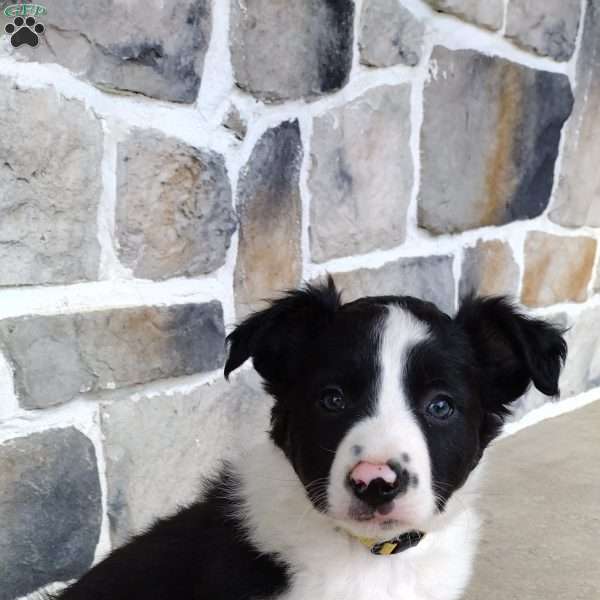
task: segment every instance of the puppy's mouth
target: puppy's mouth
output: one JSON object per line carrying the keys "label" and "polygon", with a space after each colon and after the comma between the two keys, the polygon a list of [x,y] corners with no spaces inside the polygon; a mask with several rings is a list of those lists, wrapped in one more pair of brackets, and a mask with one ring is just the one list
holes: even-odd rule
{"label": "puppy's mouth", "polygon": [[376,526],[384,530],[395,529],[395,528],[404,527],[405,529],[409,525],[397,519],[388,519],[382,518],[376,515],[374,515],[370,517],[363,516],[353,519],[355,521],[366,524],[371,524]]}
{"label": "puppy's mouth", "polygon": [[357,499],[353,499],[346,515],[341,519],[347,522],[354,522],[386,530],[391,529],[403,529],[410,528],[411,525],[408,519],[403,519],[399,514],[391,514],[398,510],[395,501],[386,503],[374,508]]}
{"label": "puppy's mouth", "polygon": [[380,522],[391,519],[385,517],[388,515],[395,509],[394,502],[389,502],[381,505],[376,508],[372,507],[357,499],[353,499],[348,510],[348,514],[349,518],[358,521],[367,521]]}

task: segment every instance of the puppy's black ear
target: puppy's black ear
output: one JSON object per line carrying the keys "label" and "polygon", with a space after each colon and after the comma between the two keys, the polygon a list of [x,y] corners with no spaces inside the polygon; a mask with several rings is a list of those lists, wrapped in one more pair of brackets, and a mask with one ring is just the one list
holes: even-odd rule
{"label": "puppy's black ear", "polygon": [[505,297],[474,298],[469,296],[462,304],[456,318],[457,323],[465,330],[472,346],[476,360],[481,368],[483,380],[482,399],[486,410],[501,417],[509,412],[508,405],[524,394],[531,382],[544,394],[554,396],[559,394],[558,379],[567,354],[567,345],[563,337],[563,331],[550,323],[522,315]]}
{"label": "puppy's black ear", "polygon": [[287,292],[282,298],[272,301],[269,307],[250,316],[234,329],[228,337],[228,356],[224,371],[225,377],[244,363],[248,358],[252,358],[255,369],[268,383],[275,384],[293,377],[307,343],[318,334],[327,323],[331,321],[341,304],[340,295],[336,289],[333,280],[330,275],[324,285],[307,285],[300,289]]}

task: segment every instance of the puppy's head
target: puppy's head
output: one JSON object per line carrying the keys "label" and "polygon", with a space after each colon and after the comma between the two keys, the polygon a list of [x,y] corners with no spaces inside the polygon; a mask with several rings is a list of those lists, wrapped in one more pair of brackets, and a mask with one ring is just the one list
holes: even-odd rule
{"label": "puppy's head", "polygon": [[455,318],[447,316],[430,303],[404,296],[368,297],[343,305],[331,278],[325,286],[303,288],[273,302],[270,307],[249,317],[229,335],[229,355],[225,368],[226,376],[250,357],[274,400],[271,437],[289,459],[314,506],[355,534],[383,538],[414,529],[427,529],[478,463],[486,446],[499,433],[503,417],[509,412],[510,404],[522,395],[531,383],[547,395],[557,395],[560,370],[566,355],[566,345],[559,330],[545,322],[523,316],[504,298],[470,298],[464,302]]}

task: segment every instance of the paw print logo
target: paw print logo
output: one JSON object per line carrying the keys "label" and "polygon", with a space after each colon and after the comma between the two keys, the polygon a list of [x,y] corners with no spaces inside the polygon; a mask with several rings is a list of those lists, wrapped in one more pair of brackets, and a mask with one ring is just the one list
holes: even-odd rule
{"label": "paw print logo", "polygon": [[38,45],[39,41],[39,35],[43,33],[46,27],[41,23],[37,23],[34,17],[30,16],[24,19],[20,15],[14,18],[13,23],[8,23],[5,27],[5,32],[11,35],[10,41],[13,47],[18,47],[24,44],[34,47]]}

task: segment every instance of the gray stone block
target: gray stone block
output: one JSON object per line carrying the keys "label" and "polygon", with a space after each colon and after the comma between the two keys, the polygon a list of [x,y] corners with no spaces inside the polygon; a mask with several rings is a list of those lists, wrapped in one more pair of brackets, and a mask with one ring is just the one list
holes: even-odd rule
{"label": "gray stone block", "polygon": [[53,4],[41,20],[46,28],[37,47],[20,46],[16,52],[38,62],[57,62],[104,89],[139,93],[163,100],[191,103],[196,100],[202,76],[205,56],[211,36],[211,2],[207,0],[179,0],[175,2],[154,2],[150,5],[144,0],[128,0],[122,3],[111,0],[97,0],[93,2],[82,2],[75,0],[62,0]]}
{"label": "gray stone block", "polygon": [[80,101],[63,99],[52,89],[21,89],[8,79],[0,78],[0,221],[0,286],[72,282],[94,279],[98,276],[100,250],[96,232],[98,204],[102,188],[100,172],[103,148],[103,137],[101,125]]}
{"label": "gray stone block", "polygon": [[298,123],[290,120],[266,131],[257,143],[247,163],[242,170],[238,184],[237,209],[240,220],[239,247],[234,279],[237,316],[241,317],[257,307],[261,300],[273,297],[277,292],[297,286],[302,274],[301,239],[301,202],[299,186],[299,175],[303,152]]}
{"label": "gray stone block", "polygon": [[564,369],[559,380],[560,398],[549,398],[532,387],[528,391],[526,395],[515,404],[513,419],[518,419],[531,410],[549,402],[565,399],[585,392],[596,387],[600,386],[600,344],[597,333],[600,320],[600,308],[589,308],[577,315],[570,317],[565,313],[560,313],[543,317],[565,330],[565,339],[568,345],[568,354]]}
{"label": "gray stone block", "polygon": [[53,581],[66,581],[80,576],[91,566],[99,537],[102,517],[101,492],[94,448],[90,440],[73,427],[64,429],[53,429],[13,440],[0,445],[0,577],[0,600],[13,600]]}
{"label": "gray stone block", "polygon": [[224,363],[224,328],[221,304],[215,301],[206,304],[189,304],[160,307],[129,308],[52,316],[21,317],[0,321],[0,345],[11,364],[20,405],[26,409],[41,408],[69,401],[80,393],[133,385],[169,377],[173,377],[214,370]]}
{"label": "gray stone block", "polygon": [[336,108],[315,119],[311,147],[311,163],[308,183],[311,192],[310,219],[311,254],[314,261],[322,262],[332,258],[394,247],[405,240],[406,216],[413,184],[413,164],[410,146],[410,86],[405,84],[396,86],[382,86],[371,90],[343,107]]}
{"label": "gray stone block", "polygon": [[455,15],[465,20],[492,30],[497,30],[501,28],[503,23],[504,9],[504,0],[425,0],[438,11]]}
{"label": "gray stone block", "polygon": [[138,277],[152,279],[199,275],[211,272],[224,264],[231,237],[236,227],[236,220],[231,203],[231,189],[223,157],[211,151],[198,150],[175,139],[166,137],[158,132],[135,130],[118,148],[118,196],[116,212],[116,229],[119,259]]}
{"label": "gray stone block", "polygon": [[195,500],[202,492],[202,479],[218,472],[222,460],[232,458],[249,445],[265,434],[268,427],[271,401],[261,389],[257,376],[247,373],[229,383],[222,381],[196,389],[192,392],[154,395],[137,401],[119,397],[114,402],[102,406],[102,429],[104,433],[108,488],[108,511],[113,544],[120,545],[131,535],[140,532],[158,518],[168,516],[181,507]]}
{"label": "gray stone block", "polygon": [[396,0],[366,0],[363,5],[361,16],[360,35],[359,46],[361,63],[377,67],[387,67],[399,64],[414,66],[420,61],[423,43],[424,25],[407,9]]}
{"label": "gray stone block", "polygon": [[569,353],[564,372],[560,380],[561,396],[566,398],[586,391],[600,385],[600,343],[598,335],[598,325],[600,321],[600,308],[590,308],[578,315],[565,337],[569,346]]}
{"label": "gray stone block", "polygon": [[537,217],[547,208],[553,184],[554,170],[563,123],[571,113],[573,98],[568,79],[565,75],[531,69],[499,58],[487,56],[471,50],[452,51],[442,47],[435,47],[431,60],[432,77],[424,89],[424,119],[421,134],[421,186],[419,198],[419,225],[436,234],[458,232],[483,226],[500,225],[513,221]]}
{"label": "gray stone block", "polygon": [[231,0],[231,12],[230,46],[235,79],[239,87],[265,101],[272,102],[317,96],[338,90],[346,83],[352,63],[353,27],[354,3],[350,0],[323,1],[319,0],[305,0],[301,2],[290,2],[283,0]]}
{"label": "gray stone block", "polygon": [[427,256],[429,257],[404,258],[388,263],[377,269],[359,269],[355,271],[332,274],[338,288],[342,293],[343,301],[349,301],[364,296],[397,295],[408,295],[432,302],[442,310],[450,314],[454,313],[455,303],[454,297],[455,291],[454,277],[452,269],[453,261],[452,256]]}
{"label": "gray stone block", "polygon": [[223,118],[223,126],[232,132],[238,140],[242,140],[246,137],[247,131],[247,124],[245,120],[241,115],[237,107],[232,103]]}
{"label": "gray stone block", "polygon": [[580,17],[581,0],[509,0],[507,15],[506,36],[514,40],[516,44],[543,56],[548,56],[558,61],[568,61],[574,53]]}
{"label": "gray stone block", "polygon": [[591,226],[600,228],[600,170],[597,165],[600,151],[600,74],[600,2],[596,0],[588,0],[584,28],[578,59],[576,76],[577,90],[573,114],[565,131],[566,137],[562,157],[561,172],[557,186],[555,203],[550,213],[550,220],[568,227]]}

